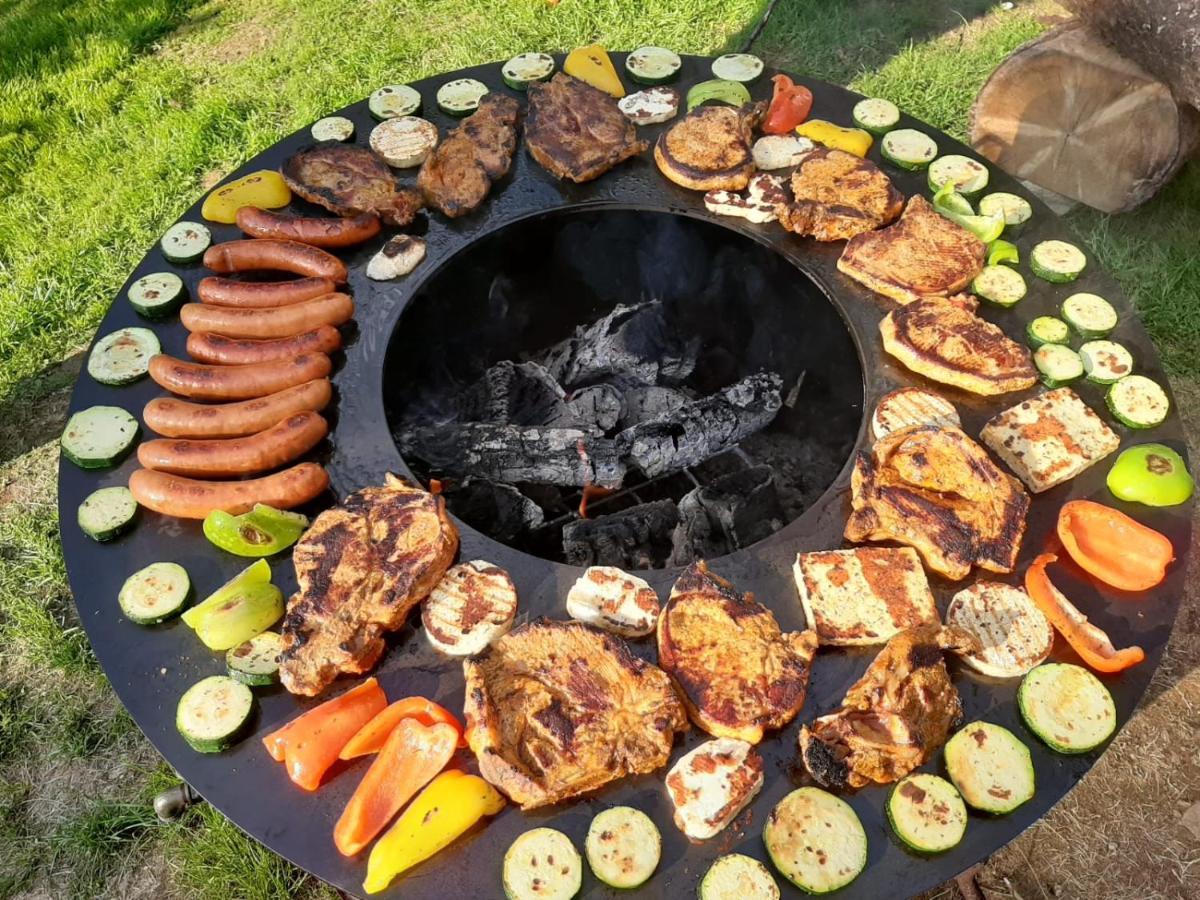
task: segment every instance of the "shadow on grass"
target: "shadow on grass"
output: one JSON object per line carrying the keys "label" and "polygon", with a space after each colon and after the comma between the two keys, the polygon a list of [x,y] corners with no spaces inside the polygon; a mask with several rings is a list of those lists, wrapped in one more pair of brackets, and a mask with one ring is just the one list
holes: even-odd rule
{"label": "shadow on grass", "polygon": [[62,431],[72,388],[82,369],[85,354],[81,349],[70,356],[15,384],[0,403],[0,465],[18,457],[58,436]]}

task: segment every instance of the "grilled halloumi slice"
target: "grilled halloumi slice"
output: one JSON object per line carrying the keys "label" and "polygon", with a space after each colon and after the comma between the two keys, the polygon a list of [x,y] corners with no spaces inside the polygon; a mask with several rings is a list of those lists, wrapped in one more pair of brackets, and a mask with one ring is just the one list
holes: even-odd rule
{"label": "grilled halloumi slice", "polygon": [[981,440],[1035,493],[1043,492],[1072,478],[1115,451],[1119,445],[1119,438],[1073,390],[1063,387],[1042,394],[1016,405],[992,418],[981,430]]}
{"label": "grilled halloumi slice", "polygon": [[483,651],[494,641],[508,632],[512,626],[517,608],[517,591],[507,571],[485,561],[476,560],[451,567],[434,588],[423,605],[422,620],[427,638],[435,649],[452,656],[473,656]]}
{"label": "grilled halloumi slice", "polygon": [[1019,677],[1033,669],[1047,658],[1053,646],[1054,634],[1050,623],[1025,592],[1015,587],[995,582],[978,582],[954,595],[946,614],[946,624],[957,626],[978,638],[982,648],[959,654],[966,664],[984,674],[1000,678]]}
{"label": "grilled halloumi slice", "polygon": [[809,628],[816,632],[820,644],[839,646],[881,644],[907,628],[939,622],[937,608],[917,553],[911,547],[899,548],[861,548],[798,554],[793,567],[794,576]]}
{"label": "grilled halloumi slice", "polygon": [[660,610],[659,600],[655,592],[645,580],[629,574],[618,568],[609,566],[594,566],[587,569],[568,592],[566,603],[568,613],[573,619],[627,637],[639,637],[654,632]]}
{"label": "grilled halloumi slice", "polygon": [[764,782],[763,761],[752,745],[744,741],[730,738],[718,738],[703,743],[679,759],[667,775],[665,782],[674,807],[674,823],[687,837],[694,840],[705,840],[716,836],[741,812],[758,793]]}
{"label": "grilled halloumi slice", "polygon": [[961,421],[955,407],[943,396],[920,388],[908,387],[892,391],[881,397],[876,406],[871,423],[873,436],[877,440],[904,429],[928,425],[941,428],[951,427],[961,428]]}

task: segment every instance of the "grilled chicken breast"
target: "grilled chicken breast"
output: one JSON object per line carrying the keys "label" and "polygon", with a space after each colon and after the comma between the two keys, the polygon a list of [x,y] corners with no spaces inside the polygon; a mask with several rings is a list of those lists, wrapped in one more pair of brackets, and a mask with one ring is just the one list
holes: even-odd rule
{"label": "grilled chicken breast", "polygon": [[913,195],[898,222],[877,232],[858,234],[847,243],[838,262],[838,270],[874,291],[903,304],[927,297],[949,297],[965,289],[984,266],[986,246],[969,231],[936,212],[930,203],[921,195]]}
{"label": "grilled chicken breast", "polygon": [[985,396],[989,396],[1029,389],[1037,383],[1037,374],[1028,349],[1007,337],[999,327],[975,315],[974,301],[966,298],[961,300],[923,299],[893,310],[879,324],[884,349],[911,370],[932,380]]}
{"label": "grilled chicken breast", "polygon": [[368,149],[335,141],[328,141],[300,150],[285,161],[279,170],[290,189],[299,196],[340,216],[351,216],[366,212],[375,212],[387,224],[399,227],[407,226],[424,206],[424,199],[419,191],[398,186],[395,176],[384,161]]}
{"label": "grilled chicken breast", "polygon": [[626,637],[640,637],[653,633],[661,609],[656,593],[645,580],[611,566],[592,566],[577,580],[568,593],[566,600],[567,613],[574,619]]}
{"label": "grilled chicken breast", "polygon": [[904,429],[925,425],[940,427],[961,427],[961,420],[955,407],[945,398],[938,394],[918,388],[909,387],[892,391],[881,397],[876,406],[871,422],[873,437],[878,440]]}
{"label": "grilled chicken breast", "polygon": [[892,638],[869,666],[863,677],[848,690],[839,710],[802,727],[799,738],[802,763],[817,782],[830,789],[858,788],[871,783],[893,783],[925,763],[945,742],[950,731],[962,718],[961,700],[946,671],[942,650],[969,651],[979,647],[975,640],[960,629],[931,625],[905,631]]}
{"label": "grilled chicken breast", "polygon": [[674,808],[674,823],[690,840],[701,841],[714,837],[730,824],[758,793],[764,782],[763,761],[752,745],[744,741],[718,737],[700,745],[679,759],[664,781]]}
{"label": "grilled chicken breast", "polygon": [[283,650],[280,655],[280,676],[285,687],[294,694],[316,696],[340,674],[360,674],[373,668],[384,649],[384,634],[402,626],[408,614],[442,578],[457,551],[458,535],[441,498],[389,474],[383,487],[370,487],[350,495],[343,504],[320,514],[294,548],[292,556],[299,590],[289,601],[282,627]]}
{"label": "grilled chicken breast", "polygon": [[491,92],[483,97],[477,110],[448,134],[446,138],[425,160],[418,175],[417,184],[428,203],[450,217],[461,216],[477,208],[489,193],[492,182],[508,173],[515,147],[519,105],[513,98]]}
{"label": "grilled chicken breast", "polygon": [[667,764],[676,731],[686,730],[687,716],[668,678],[661,670],[634,656],[621,639],[577,623],[539,621],[514,629],[473,660],[464,661],[466,734],[483,777],[526,810],[565,800],[631,774],[646,774]]}
{"label": "grilled chicken breast", "polygon": [[778,207],[779,221],[787,230],[823,241],[846,240],[894,221],[901,212],[904,200],[889,178],[872,162],[841,150],[819,148],[807,154],[790,179],[794,202]]}
{"label": "grilled chicken breast", "polygon": [[975,637],[980,647],[961,653],[964,663],[982,673],[993,677],[1010,678],[1022,676],[1045,660],[1051,652],[1054,640],[1054,632],[1047,618],[1024,591],[1016,587],[994,582],[978,582],[955,594],[947,610],[945,624],[958,627]]}
{"label": "grilled chicken breast", "polygon": [[765,730],[780,728],[792,720],[803,706],[817,638],[812,631],[783,634],[773,614],[749,595],[738,594],[729,582],[710,572],[702,560],[682,572],[658,621],[657,638],[660,665],[676,681],[692,721],[711,735],[742,740],[755,744],[761,740]]}
{"label": "grilled chicken breast", "polygon": [[851,482],[851,511],[844,533],[848,541],[888,540],[914,547],[930,569],[954,581],[966,577],[972,566],[1003,573],[1012,572],[1023,535],[1030,498],[1017,480],[999,469],[983,449],[959,429],[922,427],[895,433],[858,454]]}
{"label": "grilled chicken breast", "polygon": [[737,108],[724,105],[700,106],[660,134],[654,149],[654,157],[659,169],[666,178],[685,188],[703,191],[739,191],[746,188],[755,170],[752,154],[753,129],[763,115],[765,104],[760,102]]}
{"label": "grilled chicken breast", "polygon": [[422,609],[422,621],[427,639],[435,649],[452,656],[471,656],[479,653],[511,628],[517,609],[517,591],[507,571],[482,560],[476,560],[451,567],[432,590]]}

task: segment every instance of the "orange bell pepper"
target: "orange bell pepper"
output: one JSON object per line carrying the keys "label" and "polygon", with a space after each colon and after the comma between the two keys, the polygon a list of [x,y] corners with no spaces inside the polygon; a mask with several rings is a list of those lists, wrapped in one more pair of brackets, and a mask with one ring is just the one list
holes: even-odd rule
{"label": "orange bell pepper", "polygon": [[393,702],[362,727],[343,748],[339,755],[340,759],[347,760],[379,752],[397,725],[404,719],[411,718],[425,725],[441,723],[452,725],[458,734],[457,746],[464,749],[467,745],[462,733],[462,726],[454,715],[439,705],[423,697],[409,697]]}
{"label": "orange bell pepper", "polygon": [[384,828],[398,811],[445,767],[454,753],[460,736],[454,726],[444,723],[427,726],[412,717],[401,721],[393,730],[345,808],[334,829],[334,840],[339,852],[346,856],[353,856],[366,847]]}
{"label": "orange bell pepper", "polygon": [[1167,566],[1174,560],[1173,546],[1166,536],[1138,522],[1117,509],[1087,500],[1077,500],[1066,503],[1061,509],[1057,522],[1057,534],[1071,557],[1080,567],[1099,580],[1113,587],[1130,592],[1144,591],[1157,585],[1165,578]]}
{"label": "orange bell pepper", "polygon": [[310,791],[316,790],[324,774],[337,759],[339,753],[348,740],[360,730],[363,725],[385,708],[387,700],[375,677],[362,684],[310,710],[280,729],[266,736],[262,741],[272,758],[285,763],[290,778],[299,786]]}
{"label": "orange bell pepper", "polygon": [[1054,554],[1042,554],[1036,558],[1025,573],[1025,590],[1037,606],[1088,666],[1100,672],[1109,673],[1119,672],[1143,661],[1145,657],[1143,650],[1137,646],[1116,650],[1107,634],[1088,620],[1051,582],[1045,570],[1046,566],[1058,560]]}

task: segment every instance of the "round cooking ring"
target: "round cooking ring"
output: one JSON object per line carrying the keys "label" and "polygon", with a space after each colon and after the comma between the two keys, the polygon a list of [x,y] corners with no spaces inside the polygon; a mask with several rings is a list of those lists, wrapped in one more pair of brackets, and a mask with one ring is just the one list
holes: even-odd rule
{"label": "round cooking ring", "polygon": [[[95,488],[125,483],[136,462],[127,460],[115,469],[85,472],[65,461],[60,465],[59,510],[65,559],[80,619],[115,690],[150,741],[193,787],[248,833],[291,861],[351,894],[360,895],[365,863],[340,857],[331,840],[332,827],[360,775],[343,771],[313,795],[295,788],[257,739],[310,705],[275,689],[260,692],[255,735],[220,756],[195,754],[174,731],[174,706],[188,685],[224,670],[222,655],[208,652],[180,621],[146,630],[123,620],[114,599],[125,576],[152,561],[176,561],[188,570],[201,597],[241,569],[245,562],[214,550],[195,524],[144,512],[134,532],[110,545],[92,543],[75,526],[76,507]],[[585,186],[555,182],[519,147],[512,170],[476,213],[451,222],[433,213],[425,229],[429,258],[410,276],[395,283],[368,281],[363,270],[378,241],[344,255],[358,312],[336,381],[338,398],[329,466],[336,495],[379,482],[386,470],[407,473],[383,418],[381,371],[391,332],[419,284],[469,241],[522,217],[568,207],[652,209],[711,219],[773,247],[815,280],[844,315],[862,356],[866,408],[892,386],[920,382],[887,359],[879,345],[877,324],[889,305],[835,271],[842,244],[822,245],[767,227],[708,216],[698,195],[668,184],[646,153]],[[660,773],[620,782],[591,797],[526,816],[511,806],[492,822],[397,881],[386,897],[427,898],[498,895],[502,854],[518,833],[536,825],[554,825],[581,845],[589,820],[600,808],[623,803],[645,809],[663,832],[663,858],[658,872],[634,897],[690,896],[713,858],[734,851],[765,859],[760,833],[768,811],[794,786],[797,722],[831,711],[875,654],[865,651],[821,651],[814,667],[807,701],[798,721],[760,744],[768,779],[749,812],[719,837],[695,848],[674,828]],[[899,847],[882,813],[888,788],[870,788],[846,797],[867,828],[868,868],[841,896],[863,898],[921,892],[942,883],[1003,846],[1046,812],[1094,763],[1099,753],[1065,757],[1052,753],[1023,727],[1015,705],[1016,682],[987,680],[952,666],[968,719],[983,718],[1011,729],[1031,748],[1039,787],[1033,800],[1006,817],[972,816],[963,843],[942,856],[921,860]],[[1061,587],[1120,647],[1137,642],[1148,653],[1145,663],[1106,681],[1115,696],[1119,723],[1126,723],[1158,664],[1182,596],[1191,518],[1191,503],[1170,509],[1134,508],[1136,517],[1170,536],[1179,557],[1163,585],[1138,600],[1104,598],[1084,575],[1068,566],[1058,578]],[[804,627],[789,568],[796,551],[839,547],[846,511],[848,464],[824,496],[801,517],[762,543],[714,562],[714,569],[770,606],[786,631]],[[983,314],[1019,339],[1029,318],[1052,312],[1062,298],[1079,289],[1110,298],[1123,318],[1117,337],[1132,350],[1140,371],[1166,385],[1157,354],[1124,295],[1088,254],[1092,263],[1074,285],[1052,286],[1030,277],[1030,295],[1012,310],[985,309]],[[436,655],[410,625],[396,635],[376,674],[391,699],[419,693],[461,710],[461,666]],[[579,571],[512,550],[463,527],[461,559],[486,558],[511,571],[525,613],[563,618],[562,599]],[[1051,542],[1056,511],[1069,498],[1092,497],[1112,503],[1102,484],[1108,461],[1034,500],[1018,571]],[[139,264],[107,313],[97,334],[144,323],[124,299],[129,283],[147,273],[174,268],[192,290],[204,273],[198,264],[173,268],[154,247]],[[147,379],[121,389],[100,385],[83,374],[74,388],[71,412],[102,402],[137,412],[160,391]],[[426,115],[443,130],[455,124],[431,107],[436,87],[453,78],[472,77],[505,92],[497,62],[414,83],[426,100]],[[846,123],[857,96],[839,87],[806,79],[815,96],[813,114]],[[1034,220],[1019,242],[1024,258],[1039,239],[1072,237],[1049,209],[1032,197]],[[1020,395],[986,400],[952,392],[969,434]],[[305,127],[249,161],[234,176],[277,165],[311,139]],[[1179,417],[1174,412],[1162,427],[1142,436],[1115,425],[1125,445],[1155,439],[1187,452]],[[153,326],[166,352],[183,357],[186,334],[176,319]],[[364,145],[373,123],[362,101],[339,112],[356,122],[358,143]],[[686,56],[680,86],[711,78],[707,59]],[[287,555],[272,561],[274,582],[287,592],[296,586]],[[905,196],[925,190],[925,175],[889,171]],[[942,152],[974,153],[907,116],[900,124],[933,133]],[[666,569],[644,573],[664,598],[677,572]],[[991,189],[1029,193],[991,166]],[[703,740],[694,729],[677,742],[674,759]],[[1099,388],[1081,384],[1080,393],[1094,408],[1103,409]],[[942,608],[954,587],[932,577]],[[238,237],[236,227],[215,225],[215,241]],[[602,896],[602,886],[588,872],[583,893]],[[632,644],[637,654],[654,659],[652,641]],[[756,99],[770,96],[766,77],[751,87]],[[199,201],[181,218],[200,221]],[[1059,647],[1054,658],[1074,658]],[[660,128],[642,130],[651,140]]]}

